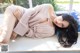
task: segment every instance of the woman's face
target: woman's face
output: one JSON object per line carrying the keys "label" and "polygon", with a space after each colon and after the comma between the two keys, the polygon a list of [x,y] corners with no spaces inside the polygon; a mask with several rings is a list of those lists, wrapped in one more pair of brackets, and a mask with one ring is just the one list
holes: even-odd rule
{"label": "woman's face", "polygon": [[69,22],[64,20],[63,20],[62,16],[59,16],[55,18],[53,22],[54,22],[55,25],[61,28],[65,28],[69,26]]}

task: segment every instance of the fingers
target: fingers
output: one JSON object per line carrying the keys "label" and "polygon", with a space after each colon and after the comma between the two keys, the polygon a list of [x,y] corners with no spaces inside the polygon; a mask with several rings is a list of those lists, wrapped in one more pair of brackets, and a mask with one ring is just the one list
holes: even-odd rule
{"label": "fingers", "polygon": [[13,32],[12,33],[11,39],[14,40],[16,39],[17,35],[17,33]]}

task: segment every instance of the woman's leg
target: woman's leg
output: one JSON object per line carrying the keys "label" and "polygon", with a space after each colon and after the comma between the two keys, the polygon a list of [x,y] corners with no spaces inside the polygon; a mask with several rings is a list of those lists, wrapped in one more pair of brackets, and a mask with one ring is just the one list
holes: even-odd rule
{"label": "woman's leg", "polygon": [[[0,42],[7,43],[9,42],[13,29],[16,21],[16,19],[13,14],[11,8],[11,7],[7,7],[4,14],[4,25],[2,34],[0,35],[1,39],[1,41]],[[12,8],[13,8],[14,7],[12,7]]]}

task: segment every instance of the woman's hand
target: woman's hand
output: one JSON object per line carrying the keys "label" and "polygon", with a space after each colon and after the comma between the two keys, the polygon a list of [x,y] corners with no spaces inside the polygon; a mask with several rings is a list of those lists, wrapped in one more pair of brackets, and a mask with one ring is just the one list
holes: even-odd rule
{"label": "woman's hand", "polygon": [[12,31],[11,39],[14,40],[16,39],[17,35],[17,33],[13,32]]}
{"label": "woman's hand", "polygon": [[21,13],[19,9],[18,8],[14,11],[16,12],[13,12],[14,16],[17,18],[19,18],[21,15]]}

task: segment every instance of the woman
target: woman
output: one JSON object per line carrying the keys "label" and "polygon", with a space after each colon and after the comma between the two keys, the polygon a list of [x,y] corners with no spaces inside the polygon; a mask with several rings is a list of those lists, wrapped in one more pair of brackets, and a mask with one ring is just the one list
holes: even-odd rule
{"label": "woman", "polygon": [[53,6],[50,4],[41,4],[43,5],[39,5],[33,8],[31,8],[27,9],[19,6],[13,5],[10,6],[6,8],[4,15],[5,14],[4,24],[4,28],[2,29],[3,31],[1,35],[0,36],[0,42],[4,43],[8,43],[12,35],[13,40],[15,37],[16,39],[17,34],[21,36],[25,36],[24,35],[28,37],[37,38],[43,38],[53,36],[55,34],[59,35],[58,36],[58,39],[60,43],[63,47],[68,47],[73,46],[71,45],[75,42],[77,42],[78,33],[77,30],[78,30],[77,23],[72,16],[68,15],[69,14],[64,14],[61,16],[56,16],[56,14],[55,14]]}

